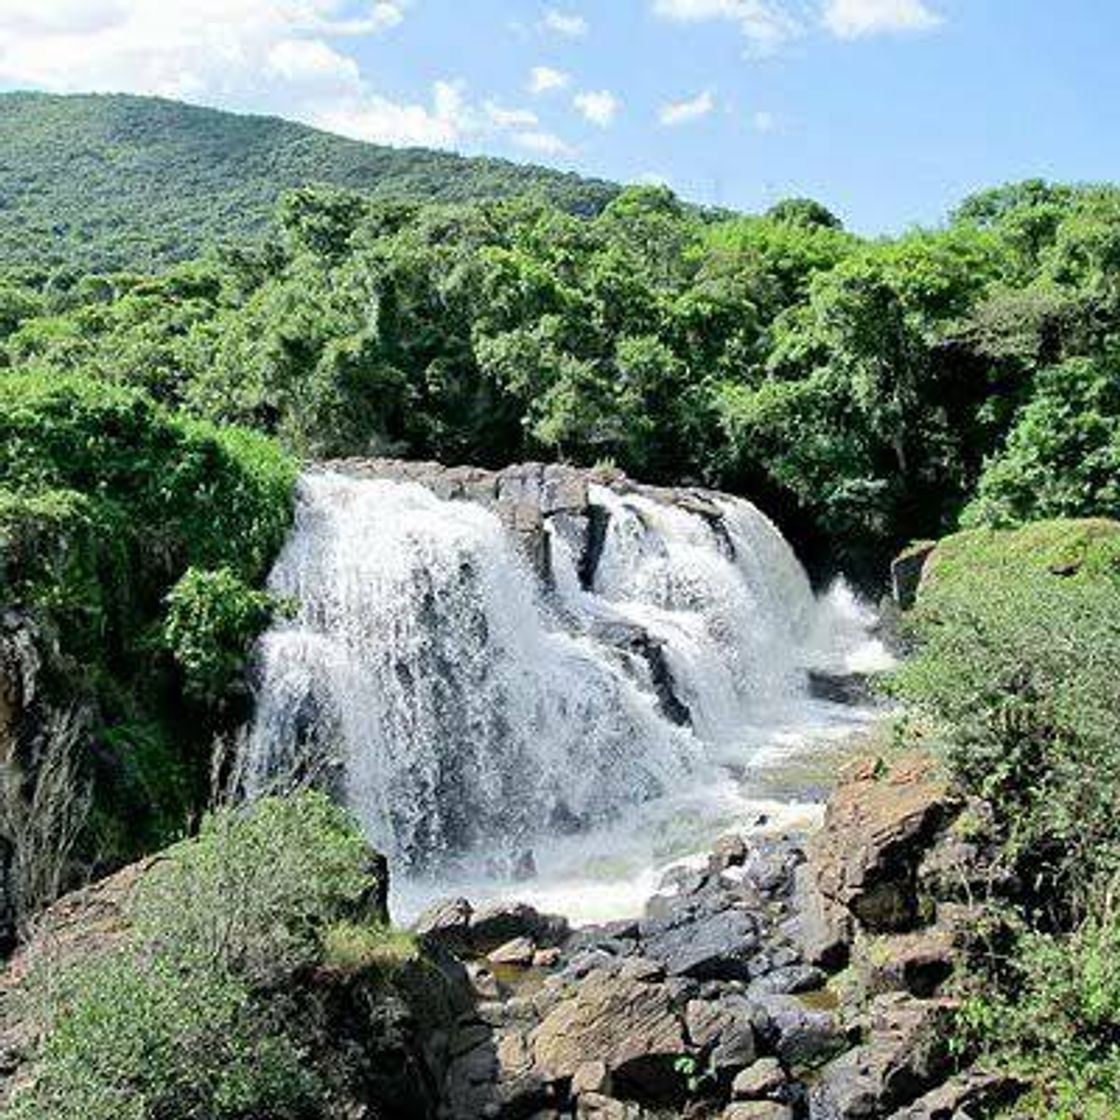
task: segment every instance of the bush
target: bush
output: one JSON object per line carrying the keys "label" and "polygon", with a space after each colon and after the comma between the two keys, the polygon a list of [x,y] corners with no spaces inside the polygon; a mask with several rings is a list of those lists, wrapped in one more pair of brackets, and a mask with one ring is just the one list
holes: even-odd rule
{"label": "bush", "polygon": [[163,628],[163,639],[183,673],[187,694],[215,703],[243,672],[249,645],[267,626],[277,604],[273,596],[250,587],[228,568],[206,571],[191,567],[175,585],[167,597],[168,609]]}
{"label": "bush", "polygon": [[380,871],[362,834],[350,816],[321,793],[309,792],[290,798],[265,798],[242,810],[228,809],[207,816],[197,837],[172,848],[145,879],[135,897],[132,917],[142,937],[205,967],[229,969],[260,982],[282,976],[318,958],[323,928],[332,923],[362,917],[384,918],[377,907]]}
{"label": "bush", "polygon": [[988,1051],[988,1060],[1018,1068],[1034,1079],[1035,1089],[1016,1114],[1055,1120],[1112,1120],[1120,1093],[1120,920],[1115,901],[1120,881],[1120,711],[1116,704],[1116,683],[1120,676],[1120,523],[1100,520],[1038,522],[1013,531],[975,530],[941,541],[932,556],[910,624],[919,643],[918,654],[895,675],[896,692],[939,722],[953,772],[966,789],[990,802],[1003,859],[1018,872],[1019,889],[1010,900],[988,902],[1000,945],[979,962],[971,987],[981,994],[966,1003],[961,1023],[968,1044]]}
{"label": "bush", "polygon": [[352,818],[321,794],[308,792],[285,799],[266,798],[244,807],[223,809],[207,817],[198,838],[177,845],[144,871],[129,901],[125,939],[98,954],[65,959],[38,958],[27,987],[41,1009],[43,1040],[30,1084],[13,1104],[12,1120],[81,1116],[86,1120],[245,1120],[249,1117],[310,1118],[328,1116],[325,1086],[302,1052],[293,1022],[298,997],[285,994],[303,970],[346,953],[401,958],[411,940],[377,925],[385,919],[376,903],[382,889],[370,851]]}
{"label": "bush", "polygon": [[65,979],[52,1008],[55,1024],[45,1039],[35,1083],[16,1098],[9,1114],[13,1120],[76,1117],[86,1120],[236,1120],[260,1115],[281,1120],[312,1115],[316,1078],[301,1067],[296,1046],[255,1004],[245,983],[223,971],[183,970],[176,962],[160,957],[142,963],[127,954],[113,954],[95,961]]}
{"label": "bush", "polygon": [[953,770],[969,789],[994,802],[1001,820],[1007,855],[1029,873],[1039,905],[1051,908],[1057,922],[1079,913],[1091,890],[1120,868],[1120,712],[1115,703],[1115,683],[1120,677],[1120,524],[1111,521],[1041,522],[1015,531],[976,530],[949,538],[937,548],[910,624],[920,644],[920,653],[897,673],[895,687],[900,696],[930,713],[944,725]]}

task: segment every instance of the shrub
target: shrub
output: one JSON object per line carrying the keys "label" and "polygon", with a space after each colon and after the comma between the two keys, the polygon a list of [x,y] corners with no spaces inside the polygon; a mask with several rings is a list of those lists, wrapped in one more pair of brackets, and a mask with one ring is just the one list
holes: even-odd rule
{"label": "shrub", "polygon": [[905,699],[929,712],[945,726],[951,764],[966,786],[992,801],[999,813],[1008,855],[1030,873],[1039,904],[1074,913],[1101,877],[1120,869],[1120,713],[1115,704],[1115,682],[1120,676],[1120,523],[1092,521],[1040,523],[1009,532],[982,530],[951,537],[937,548],[910,624],[920,642],[920,653],[897,673],[895,689]]}
{"label": "shrub", "polygon": [[11,1120],[78,1117],[88,1120],[236,1120],[263,1115],[279,1120],[309,1116],[317,1085],[314,1076],[301,1067],[297,1047],[255,1004],[245,983],[222,970],[183,970],[177,962],[161,957],[141,962],[128,953],[113,953],[72,972],[57,989],[52,1010],[54,1023],[45,1040],[35,1081],[11,1105]]}
{"label": "shrub", "polygon": [[240,677],[244,669],[248,647],[267,625],[277,604],[271,594],[253,589],[228,568],[206,571],[191,567],[175,585],[167,597],[168,609],[163,628],[163,640],[182,672],[188,694],[212,702],[220,700],[232,681]]}
{"label": "shrub", "polygon": [[243,809],[226,809],[207,816],[197,837],[171,848],[143,882],[135,897],[132,917],[142,938],[198,961],[202,967],[227,968],[261,981],[287,974],[317,958],[323,928],[336,921],[385,916],[377,912],[378,870],[365,840],[350,816],[321,793],[308,792],[289,798],[264,798]]}
{"label": "shrub", "polygon": [[43,1040],[29,1085],[12,1105],[12,1120],[81,1116],[86,1120],[246,1120],[250,1117],[303,1120],[332,1115],[324,1103],[329,1093],[299,1045],[294,1022],[301,971],[332,958],[362,967],[405,959],[412,940],[376,924],[386,919],[375,903],[381,891],[371,853],[352,818],[320,793],[305,792],[287,799],[266,798],[246,806],[219,810],[206,818],[199,836],[170,849],[142,874],[128,904],[123,940],[78,957],[47,953],[35,957],[24,993],[38,1010]]}

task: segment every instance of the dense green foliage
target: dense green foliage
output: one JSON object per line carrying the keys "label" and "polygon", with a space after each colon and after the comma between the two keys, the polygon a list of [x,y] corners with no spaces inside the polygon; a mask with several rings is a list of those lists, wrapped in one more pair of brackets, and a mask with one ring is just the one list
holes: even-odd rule
{"label": "dense green foliage", "polygon": [[1013,531],[983,530],[959,534],[938,545],[911,623],[920,642],[919,654],[897,674],[899,694],[937,720],[952,770],[964,787],[992,804],[1000,859],[1022,886],[1011,898],[993,903],[1002,925],[1014,935],[985,965],[981,997],[968,1004],[968,1019],[980,1042],[1002,1061],[1016,1060],[1038,1079],[1032,1115],[1051,1118],[1111,1117],[1120,1087],[1120,973],[1117,963],[1120,923],[1114,898],[1120,881],[1120,711],[1116,704],[1116,682],[1120,677],[1120,522],[1102,521],[1041,521]]}
{"label": "dense green foliage", "polygon": [[271,619],[276,605],[272,596],[248,585],[228,568],[209,571],[191,567],[173,588],[167,598],[168,608],[163,630],[164,640],[183,674],[186,693],[196,698],[213,702],[219,701],[232,680],[236,680],[244,671],[246,654],[252,640],[261,633]]}
{"label": "dense green foliage", "polygon": [[242,811],[223,810],[207,818],[198,838],[174,847],[141,879],[128,911],[129,930],[123,942],[97,955],[42,960],[29,985],[39,997],[44,1035],[32,1084],[15,1098],[12,1119],[81,1116],[89,1120],[160,1120],[189,1117],[223,1120],[248,1117],[311,1118],[328,1115],[320,1074],[308,1065],[283,989],[300,969],[324,959],[335,929],[360,930],[369,941],[391,941],[367,903],[377,890],[366,845],[355,823],[322,795],[307,793],[281,800],[265,799]]}
{"label": "dense green foliage", "polygon": [[1116,515],[1120,419],[1117,379],[1120,294],[1114,279],[1113,238],[1120,240],[1120,191],[1106,187],[1058,188],[1035,183],[975,197],[942,229],[869,242],[847,234],[820,204],[791,199],[761,217],[703,215],[661,188],[629,188],[590,220],[537,201],[511,200],[450,206],[378,201],[342,189],[303,189],[284,196],[276,239],[252,249],[226,249],[152,279],[125,274],[7,287],[4,356],[13,367],[35,365],[143,387],[170,408],[276,433],[293,451],[312,456],[389,453],[496,464],[532,456],[588,462],[607,460],[651,481],[695,479],[760,498],[807,553],[871,581],[902,543],[951,531],[967,504],[970,523],[1009,523],[1040,516]]}
{"label": "dense green foliage", "polygon": [[[0,94],[0,266],[67,267],[84,271],[127,268],[149,270],[193,256],[210,243],[258,237],[267,229],[277,197],[286,189],[317,181],[348,187],[381,197],[458,200],[534,193],[574,212],[595,213],[618,189],[609,184],[541,168],[420,149],[403,150],[352,141],[279,119],[238,115],[156,99],[119,95],[55,96],[35,93]],[[0,337],[3,333],[7,299],[0,287]]]}
{"label": "dense green foliage", "polygon": [[[204,710],[187,717],[174,662],[158,655],[164,618],[188,688],[218,701],[233,681],[245,644],[266,620],[265,603],[240,583],[261,581],[287,530],[295,464],[261,435],[172,414],[139,389],[69,374],[9,372],[0,376],[0,592],[5,600],[35,612],[58,637],[66,680],[58,687],[95,705],[99,725],[88,761],[97,781],[95,833],[88,846],[100,858],[139,851],[181,828],[207,769],[206,751],[213,724]],[[201,601],[217,585],[230,591],[230,602],[218,609]],[[170,604],[164,598],[189,569],[195,574],[177,587]]]}

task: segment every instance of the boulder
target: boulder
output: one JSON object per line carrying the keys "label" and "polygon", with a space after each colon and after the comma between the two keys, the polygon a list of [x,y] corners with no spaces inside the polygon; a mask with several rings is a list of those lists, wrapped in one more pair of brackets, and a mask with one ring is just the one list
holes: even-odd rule
{"label": "boulder", "polygon": [[818,886],[815,865],[810,863],[798,867],[795,873],[792,932],[795,941],[807,962],[830,971],[837,971],[845,967],[848,961],[854,932],[854,922],[846,908],[823,894]]}
{"label": "boulder", "polygon": [[735,1100],[754,1100],[777,1099],[781,1097],[786,1089],[787,1081],[785,1073],[777,1059],[772,1057],[761,1058],[737,1074],[732,1084],[732,1095]]}
{"label": "boulder", "polygon": [[902,992],[876,997],[871,1006],[866,1041],[826,1065],[810,1094],[810,1120],[867,1120],[885,1116],[914,1101],[944,1078],[951,1068],[947,1036],[956,1004],[948,1000],[919,1000]]}
{"label": "boulder", "polygon": [[960,807],[931,758],[912,753],[887,764],[880,759],[867,759],[845,771],[828,804],[823,828],[810,845],[816,885],[826,899],[847,909],[863,927],[873,932],[898,932],[913,928],[920,918],[916,876],[919,862],[939,831]]}
{"label": "boulder", "polygon": [[721,1120],[794,1120],[794,1113],[792,1107],[787,1104],[773,1101],[746,1101],[730,1103],[721,1115]]}
{"label": "boulder", "polygon": [[912,933],[870,939],[860,944],[854,963],[854,968],[863,990],[871,995],[894,991],[904,991],[920,998],[932,998],[953,972],[958,954],[956,932],[947,925],[939,925]]}
{"label": "boulder", "polygon": [[632,1102],[619,1100],[600,1094],[583,1094],[577,1101],[576,1114],[577,1120],[642,1120],[647,1115],[640,1106]]}
{"label": "boulder", "polygon": [[811,1069],[821,1065],[849,1046],[849,1035],[835,1011],[811,1006],[798,996],[784,995],[768,995],[758,998],[757,1005],[764,1014],[762,1032],[763,1039],[774,1051],[785,1067],[793,1069]]}
{"label": "boulder", "polygon": [[566,919],[560,916],[543,914],[526,903],[502,903],[489,904],[473,912],[469,927],[470,941],[475,951],[486,951],[519,938],[530,939],[537,947],[549,947],[562,944],[569,936],[570,928]]}
{"label": "boulder", "polygon": [[526,937],[518,937],[499,946],[487,954],[488,960],[494,964],[505,965],[512,965],[527,968],[533,964],[537,951],[533,941]]}
{"label": "boulder", "polygon": [[714,909],[718,902],[711,899],[700,901],[685,898],[668,900],[663,917],[653,917],[642,923],[641,932],[645,954],[663,963],[669,974],[700,980],[750,979],[750,962],[759,946],[759,926],[757,918],[745,909],[729,905],[726,909]]}
{"label": "boulder", "polygon": [[470,923],[474,909],[466,898],[450,898],[438,901],[421,914],[412,926],[412,931],[420,938],[428,942],[441,945],[451,951],[464,951],[470,946]]}
{"label": "boulder", "polygon": [[673,1062],[688,1049],[681,1016],[667,985],[620,976],[605,968],[592,972],[547,1014],[531,1038],[535,1063],[552,1080],[570,1079],[590,1059],[600,1059],[609,1070],[616,1095],[638,1100],[676,1100],[682,1087]]}
{"label": "boulder", "polygon": [[988,1115],[990,1111],[1011,1104],[1026,1091],[1027,1084],[1011,1075],[973,1071],[968,1071],[951,1079],[911,1104],[892,1114],[889,1120],[956,1120],[966,1114]]}

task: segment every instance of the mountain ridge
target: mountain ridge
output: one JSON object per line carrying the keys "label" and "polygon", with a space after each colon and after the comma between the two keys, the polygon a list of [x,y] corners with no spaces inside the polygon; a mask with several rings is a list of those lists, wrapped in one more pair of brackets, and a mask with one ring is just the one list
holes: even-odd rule
{"label": "mountain ridge", "polygon": [[123,94],[52,94],[14,90],[0,93],[0,266],[71,267],[84,271],[156,270],[198,254],[208,243],[259,237],[269,228],[276,200],[285,189],[320,183],[360,190],[377,197],[449,202],[534,194],[574,212],[596,214],[619,191],[618,185],[530,164],[416,148],[396,148],[352,140],[279,117],[237,113],[166,99]]}

